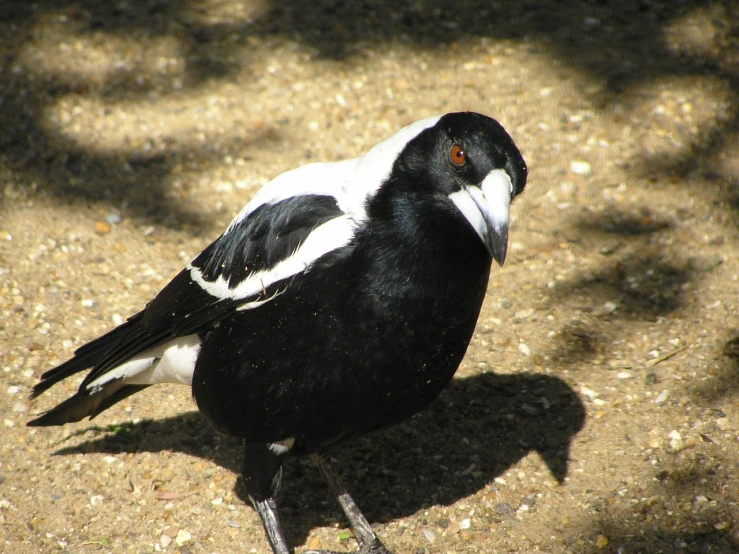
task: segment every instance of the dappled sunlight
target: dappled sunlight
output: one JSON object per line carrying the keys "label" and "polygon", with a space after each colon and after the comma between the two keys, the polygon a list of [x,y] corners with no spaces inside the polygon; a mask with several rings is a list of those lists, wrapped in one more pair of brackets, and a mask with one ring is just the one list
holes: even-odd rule
{"label": "dappled sunlight", "polygon": [[725,70],[739,71],[739,54],[726,47],[732,32],[730,23],[736,15],[737,7],[730,2],[724,3],[719,2],[697,7],[684,15],[667,24],[664,29],[663,39],[668,49],[675,54],[697,59],[710,60],[716,63]]}
{"label": "dappled sunlight", "polygon": [[[739,541],[737,494],[727,483],[738,459],[737,354],[731,349],[739,324],[739,17],[735,3],[698,0],[535,2],[340,0],[166,0],[0,2],[0,317],[0,388],[11,401],[0,404],[9,439],[0,453],[0,502],[1,529],[30,552],[77,546],[108,532],[113,550],[153,550],[158,529],[175,521],[215,552],[266,548],[256,517],[226,492],[210,478],[213,463],[237,472],[236,446],[223,444],[196,416],[172,417],[176,410],[192,410],[189,394],[165,390],[139,395],[101,416],[101,426],[139,419],[131,434],[74,442],[62,457],[49,455],[54,434],[25,432],[25,395],[43,370],[136,311],[221,231],[262,184],[284,171],[306,163],[355,157],[410,122],[449,111],[474,110],[496,117],[514,137],[531,169],[527,190],[512,205],[509,254],[504,268],[494,270],[474,339],[452,386],[429,411],[386,434],[338,452],[380,528],[407,551],[633,552],[730,552]],[[323,502],[323,487],[299,461],[289,469],[295,485],[285,504],[302,540],[347,546],[336,538],[338,512],[325,521],[305,504]],[[191,479],[199,494],[175,501],[171,510],[147,497],[152,468],[171,465],[185,491]],[[546,464],[557,454],[568,470],[564,486],[556,486]],[[60,458],[89,467],[68,477]],[[87,506],[91,496],[111,494],[102,505]]]}

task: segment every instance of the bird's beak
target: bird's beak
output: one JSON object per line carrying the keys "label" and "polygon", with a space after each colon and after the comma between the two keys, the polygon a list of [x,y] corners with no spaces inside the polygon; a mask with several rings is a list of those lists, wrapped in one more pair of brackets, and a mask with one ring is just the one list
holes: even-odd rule
{"label": "bird's beak", "polygon": [[494,260],[502,266],[506,257],[508,238],[508,224],[512,185],[510,177],[504,170],[497,169],[490,172],[479,186],[465,187],[449,196],[470,223],[482,240]]}

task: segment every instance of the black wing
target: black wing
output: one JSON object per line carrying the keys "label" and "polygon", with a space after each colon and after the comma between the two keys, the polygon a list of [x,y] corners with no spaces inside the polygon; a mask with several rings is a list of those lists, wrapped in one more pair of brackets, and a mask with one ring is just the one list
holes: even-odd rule
{"label": "black wing", "polygon": [[81,384],[79,394],[86,394],[86,385],[140,353],[182,336],[205,333],[239,307],[262,294],[270,295],[285,285],[284,281],[265,283],[263,291],[252,298],[219,297],[205,290],[193,277],[193,270],[206,282],[214,282],[221,278],[227,282],[230,289],[234,288],[260,270],[268,269],[291,256],[318,226],[343,214],[333,196],[303,195],[260,206],[243,218],[232,223],[228,230],[202,252],[189,267],[178,274],[143,310],[115,329],[79,348],[72,359],[44,373],[32,392],[32,398],[37,396],[61,380],[88,368],[93,368]]}

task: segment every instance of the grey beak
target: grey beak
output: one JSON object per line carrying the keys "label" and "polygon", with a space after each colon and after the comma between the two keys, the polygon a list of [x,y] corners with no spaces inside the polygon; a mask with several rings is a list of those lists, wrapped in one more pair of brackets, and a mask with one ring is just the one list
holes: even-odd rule
{"label": "grey beak", "polygon": [[495,169],[488,174],[479,187],[475,186],[464,187],[460,190],[451,194],[450,198],[475,230],[493,259],[502,266],[506,257],[508,241],[509,217],[509,210],[512,186],[510,178],[503,169]]}
{"label": "grey beak", "polygon": [[492,228],[492,226],[488,226],[485,244],[493,259],[502,267],[506,258],[508,242],[508,225],[504,224],[497,229]]}

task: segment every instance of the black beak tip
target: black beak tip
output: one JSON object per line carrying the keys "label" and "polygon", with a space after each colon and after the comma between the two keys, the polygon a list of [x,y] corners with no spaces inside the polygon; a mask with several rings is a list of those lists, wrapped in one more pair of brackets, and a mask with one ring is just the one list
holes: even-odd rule
{"label": "black beak tip", "polygon": [[494,260],[502,267],[506,259],[508,243],[508,227],[503,227],[497,230],[489,229],[488,240],[488,249]]}

